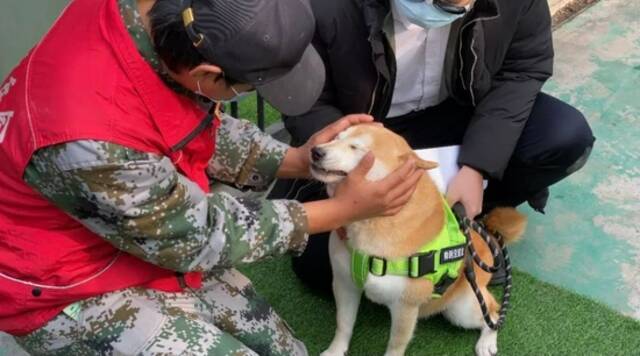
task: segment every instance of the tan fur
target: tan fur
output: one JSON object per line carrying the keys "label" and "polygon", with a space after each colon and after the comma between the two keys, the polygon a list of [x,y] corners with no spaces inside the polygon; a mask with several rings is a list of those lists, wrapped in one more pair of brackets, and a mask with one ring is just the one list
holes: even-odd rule
{"label": "tan fur", "polygon": [[392,327],[387,349],[386,356],[396,355],[400,356],[403,355],[407,345],[411,339],[416,325],[416,320],[418,316],[418,306],[410,304],[401,303],[394,306],[392,312]]}
{"label": "tan fur", "polygon": [[[368,254],[392,259],[409,256],[417,252],[419,248],[435,238],[443,227],[444,219],[443,198],[432,180],[426,174],[419,182],[414,194],[402,210],[396,216],[375,218],[354,223],[346,227],[350,245]],[[470,301],[472,292],[461,270],[459,277],[441,298],[431,300],[433,285],[426,279],[414,279],[408,278],[400,298],[389,305],[392,313],[392,331],[386,354],[402,354],[411,338],[418,317],[425,317],[449,310],[456,323],[464,327],[483,328],[484,323],[478,309],[466,310],[463,300]],[[376,159],[391,171],[397,168],[409,158],[416,159],[419,166],[429,169],[437,167],[437,163],[419,160],[403,138],[380,126],[362,125],[349,132],[349,137],[365,136],[372,138],[370,148]],[[526,217],[511,208],[499,208],[489,214],[486,221],[489,228],[502,234],[507,242],[513,242],[522,235],[526,226]],[[497,317],[499,306],[487,288],[491,275],[474,264],[478,285],[481,289],[494,321]],[[491,252],[482,239],[474,232],[472,236],[472,242],[479,256],[488,264],[494,264]],[[337,350],[345,345],[337,335],[332,345],[323,355],[333,355],[333,350]],[[483,329],[483,335],[476,346],[476,352],[483,355],[487,354],[486,348],[480,348],[484,336],[495,332]],[[461,320],[459,315],[466,315],[467,311],[473,320]],[[344,288],[334,282],[334,288]],[[463,306],[456,314],[454,309]]]}
{"label": "tan fur", "polygon": [[400,161],[404,163],[407,159],[412,158],[416,163],[416,167],[426,170],[437,168],[439,165],[437,162],[429,161],[421,159],[415,152],[413,152],[409,153],[403,154],[399,156]]}
{"label": "tan fur", "polygon": [[[393,216],[376,218],[358,222],[357,227],[358,233],[349,235],[356,235],[363,236],[367,241],[361,241],[356,237],[354,241],[354,247],[363,248],[373,255],[394,258],[411,255],[438,234],[444,223],[444,212],[442,208],[442,201],[434,182],[425,174],[421,179],[411,199],[399,213]],[[392,171],[401,166],[410,156],[415,160],[417,165],[429,169],[437,167],[437,163],[419,159],[411,149],[404,139],[388,130],[378,126],[368,125],[362,125],[354,130],[353,136],[366,133],[373,137],[371,150],[376,158],[386,164]]]}
{"label": "tan fur", "polygon": [[357,230],[351,235],[364,237],[364,241],[357,237],[353,240],[354,247],[363,248],[371,254],[391,258],[396,258],[410,255],[414,253],[422,246],[427,243],[439,233],[444,223],[444,212],[441,205],[442,201],[438,196],[434,199],[434,193],[438,190],[426,175],[421,180],[415,193],[405,207],[396,216],[382,217],[360,222],[348,230]]}
{"label": "tan fur", "polygon": [[507,244],[515,242],[523,235],[526,228],[527,222],[526,216],[520,213],[516,210],[512,208],[506,208],[502,207],[493,209],[485,218],[485,222],[489,231],[493,232],[497,232],[502,235]]}
{"label": "tan fur", "polygon": [[403,302],[407,304],[419,306],[428,301],[433,291],[433,284],[425,279],[411,279],[406,282],[408,282],[403,294]]}

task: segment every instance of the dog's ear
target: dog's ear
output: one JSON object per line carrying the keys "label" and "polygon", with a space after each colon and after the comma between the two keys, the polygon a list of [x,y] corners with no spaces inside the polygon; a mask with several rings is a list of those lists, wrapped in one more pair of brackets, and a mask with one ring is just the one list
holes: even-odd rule
{"label": "dog's ear", "polygon": [[400,161],[404,162],[411,157],[412,158],[414,159],[418,168],[428,170],[433,169],[438,167],[439,165],[437,162],[424,160],[420,158],[413,152],[409,153],[406,153],[400,156]]}
{"label": "dog's ear", "polygon": [[419,168],[427,170],[433,169],[438,167],[439,165],[437,162],[424,160],[419,158],[417,158],[416,165]]}

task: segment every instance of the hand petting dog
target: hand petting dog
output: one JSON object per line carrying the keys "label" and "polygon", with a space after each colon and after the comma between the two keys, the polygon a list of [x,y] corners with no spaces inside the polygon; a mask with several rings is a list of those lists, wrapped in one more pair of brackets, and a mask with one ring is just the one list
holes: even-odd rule
{"label": "hand petting dog", "polygon": [[[308,230],[310,234],[336,229],[352,222],[373,217],[394,215],[406,204],[412,195],[424,171],[418,167],[412,159],[408,159],[403,165],[383,179],[378,181],[371,181],[365,178],[375,162],[372,154],[367,154],[351,172],[345,174],[346,178],[337,186],[334,196],[327,201],[308,202],[304,204],[309,223]],[[373,118],[368,115],[348,115],[315,134],[302,146],[287,154],[292,162],[297,160],[294,166],[304,170],[306,175],[310,174],[312,151],[314,147],[334,140],[338,134],[352,126],[363,124],[382,125],[378,123],[373,123]],[[291,176],[300,176],[294,172]]]}

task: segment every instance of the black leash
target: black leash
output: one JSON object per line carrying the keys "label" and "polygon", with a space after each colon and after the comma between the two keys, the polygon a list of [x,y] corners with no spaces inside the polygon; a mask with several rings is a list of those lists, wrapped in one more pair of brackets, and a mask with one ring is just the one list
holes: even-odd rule
{"label": "black leash", "polygon": [[[485,227],[475,221],[468,218],[464,208],[461,203],[457,203],[451,208],[457,217],[461,229],[467,240],[467,247],[468,252],[465,256],[465,276],[473,291],[479,303],[486,324],[493,330],[497,330],[503,325],[505,321],[510,299],[512,285],[511,266],[510,259],[502,236],[496,232],[495,237],[486,231]],[[491,318],[490,313],[480,289],[477,284],[473,266],[475,262],[484,272],[493,273],[497,272],[504,262],[505,274],[505,281],[503,287],[504,291],[500,308],[498,320],[494,323]],[[489,247],[492,253],[494,261],[493,267],[488,265],[480,258],[473,246],[470,233],[471,229],[477,232]]]}

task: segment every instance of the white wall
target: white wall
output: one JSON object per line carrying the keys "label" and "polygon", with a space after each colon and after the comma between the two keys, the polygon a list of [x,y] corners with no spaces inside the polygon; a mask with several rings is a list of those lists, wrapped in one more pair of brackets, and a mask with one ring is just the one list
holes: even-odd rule
{"label": "white wall", "polygon": [[0,0],[0,82],[9,72],[48,29],[69,0]]}

